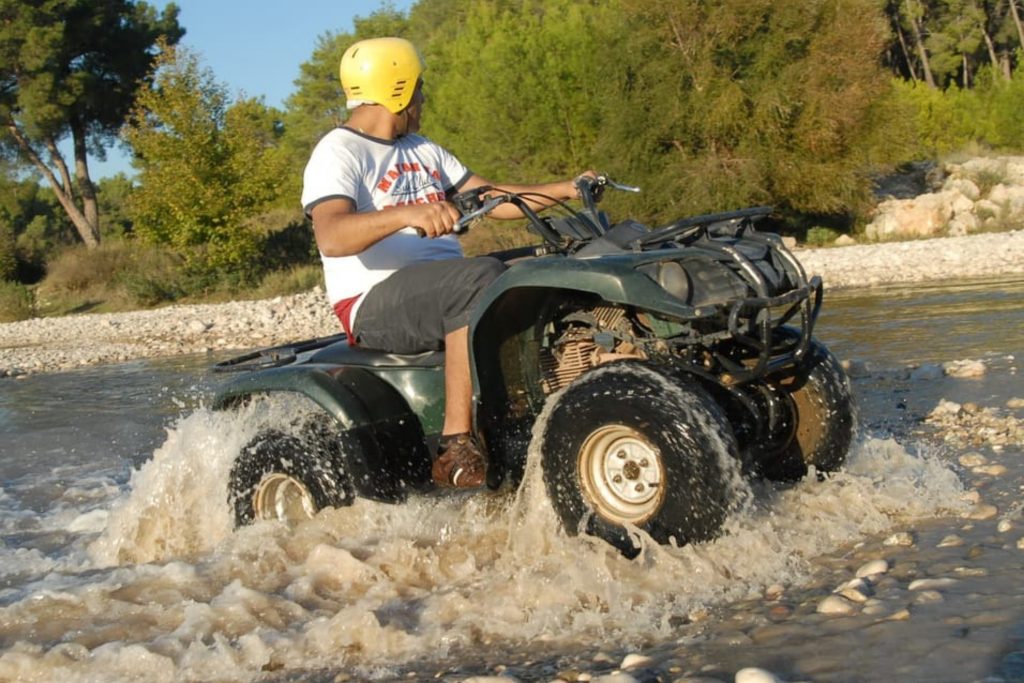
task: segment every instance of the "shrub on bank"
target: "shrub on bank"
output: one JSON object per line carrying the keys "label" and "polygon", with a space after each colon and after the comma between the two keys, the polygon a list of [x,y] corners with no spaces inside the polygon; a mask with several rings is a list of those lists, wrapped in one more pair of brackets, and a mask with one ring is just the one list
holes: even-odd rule
{"label": "shrub on bank", "polygon": [[26,286],[17,282],[6,280],[8,281],[0,281],[0,322],[14,322],[27,319],[34,315],[34,300],[31,292]]}
{"label": "shrub on bank", "polygon": [[99,308],[114,310],[151,306],[176,299],[183,295],[181,260],[167,251],[142,245],[132,240],[110,240],[91,250],[83,246],[68,247],[47,263],[47,274],[39,288],[40,309],[47,313],[61,313]]}

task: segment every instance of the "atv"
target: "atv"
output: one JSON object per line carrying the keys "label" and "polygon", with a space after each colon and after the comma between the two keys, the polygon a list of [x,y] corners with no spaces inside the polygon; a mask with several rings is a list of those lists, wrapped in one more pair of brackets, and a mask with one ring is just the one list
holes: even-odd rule
{"label": "atv", "polygon": [[[749,476],[785,481],[826,475],[843,465],[854,434],[853,409],[848,380],[831,352],[812,337],[824,290],[819,277],[809,278],[778,235],[758,231],[754,225],[771,214],[770,206],[685,218],[655,230],[631,219],[614,223],[597,206],[605,190],[640,191],[603,177],[577,179],[581,207],[561,203],[536,213],[520,195],[485,186],[455,195],[462,230],[505,202],[518,206],[541,244],[492,254],[510,266],[487,290],[469,324],[475,429],[488,454],[488,488],[517,487],[524,477],[528,450],[538,453],[546,492],[567,534],[585,533],[604,539],[630,558],[639,552],[638,529],[659,543],[681,545],[715,538],[736,502],[736,481]],[[439,439],[444,410],[443,352],[401,355],[355,347],[341,334],[257,351],[219,363],[214,370],[237,373],[216,393],[214,408],[225,410],[264,395],[300,394],[317,406],[298,426],[264,429],[239,453],[231,469],[228,499],[239,527],[264,518],[297,522],[328,506],[345,506],[358,497],[394,503],[431,490],[431,460]]]}

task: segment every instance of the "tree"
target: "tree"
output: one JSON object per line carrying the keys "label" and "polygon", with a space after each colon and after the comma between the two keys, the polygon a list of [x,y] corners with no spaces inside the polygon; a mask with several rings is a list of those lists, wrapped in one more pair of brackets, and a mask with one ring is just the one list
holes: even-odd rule
{"label": "tree", "polygon": [[[159,14],[148,4],[131,0],[0,0],[0,149],[36,170],[47,180],[84,243],[93,248],[100,240],[98,201],[87,163],[90,154],[101,156],[115,136],[131,106],[137,87],[151,69],[159,37],[168,45],[176,43],[184,33],[177,23],[178,9],[172,2]],[[73,174],[57,145],[69,136],[72,144]]]}
{"label": "tree", "polygon": [[246,225],[278,199],[286,174],[285,159],[279,148],[280,127],[277,113],[256,99],[242,99],[232,104],[225,89],[190,51],[164,46],[156,66],[154,88],[141,91],[123,133],[135,156],[138,186],[128,200],[134,232],[151,243],[171,246],[183,256],[194,274],[203,277],[229,275],[244,281],[253,279],[260,270],[259,250],[262,237]]}
{"label": "tree", "polygon": [[[469,5],[462,16],[455,16],[424,45],[429,68],[424,76],[427,101],[424,128],[436,139],[451,149],[476,171],[487,178],[517,180],[543,180],[573,174],[593,164],[593,147],[600,134],[602,110],[608,97],[609,68],[618,72],[616,51],[609,49],[621,37],[622,13],[617,2],[558,0],[520,0],[516,1],[480,0]],[[445,38],[457,33],[458,41]]]}
{"label": "tree", "polygon": [[627,11],[628,24],[624,40],[615,46],[621,69],[607,74],[608,86],[604,151],[616,155],[632,169],[629,177],[644,186],[648,211],[664,220],[690,213],[769,203],[792,213],[846,213],[864,207],[870,196],[869,166],[877,150],[897,147],[885,110],[891,89],[878,61],[890,32],[875,0],[722,0],[712,3],[699,0],[634,0]]}
{"label": "tree", "polygon": [[328,32],[319,37],[309,60],[300,65],[300,73],[294,83],[296,88],[285,104],[283,147],[289,161],[289,185],[284,194],[296,206],[301,188],[301,173],[315,143],[331,129],[341,125],[348,117],[343,90],[339,78],[340,58],[349,45],[362,38],[385,36],[397,36],[410,37],[407,18],[404,14],[389,7],[384,7],[365,18],[357,17],[354,22],[355,32]]}

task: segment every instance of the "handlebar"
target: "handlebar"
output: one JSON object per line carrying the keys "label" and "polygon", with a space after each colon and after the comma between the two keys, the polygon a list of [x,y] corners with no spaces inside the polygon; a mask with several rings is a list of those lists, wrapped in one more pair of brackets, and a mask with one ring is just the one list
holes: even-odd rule
{"label": "handlebar", "polygon": [[[482,186],[460,192],[450,199],[461,215],[454,225],[453,232],[457,234],[463,234],[471,224],[482,218],[504,203],[513,203],[521,210],[535,231],[547,241],[556,246],[560,243],[559,235],[546,224],[529,205],[525,195],[521,196],[510,192],[487,196],[488,193],[502,190],[491,186]],[[582,175],[574,179],[573,184],[584,206],[583,211],[576,213],[588,223],[599,223],[597,204],[600,200],[606,187],[628,192],[639,193],[641,188],[615,182],[604,175],[593,176]],[[548,198],[551,203],[565,204],[553,198]],[[604,231],[593,228],[597,236]],[[424,231],[418,229],[422,237]]]}
{"label": "handlebar", "polygon": [[511,200],[511,195],[505,194],[489,198],[478,207],[463,215],[456,222],[453,231],[457,234],[463,234],[473,222],[489,213],[498,206]]}

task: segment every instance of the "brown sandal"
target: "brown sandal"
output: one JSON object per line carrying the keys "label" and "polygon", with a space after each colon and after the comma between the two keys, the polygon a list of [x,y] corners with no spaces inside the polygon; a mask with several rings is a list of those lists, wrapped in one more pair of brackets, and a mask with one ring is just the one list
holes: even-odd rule
{"label": "brown sandal", "polygon": [[483,486],[486,482],[486,464],[484,456],[479,446],[470,434],[464,433],[442,437],[440,452],[432,467],[432,479],[438,486],[460,488],[475,488]]}

